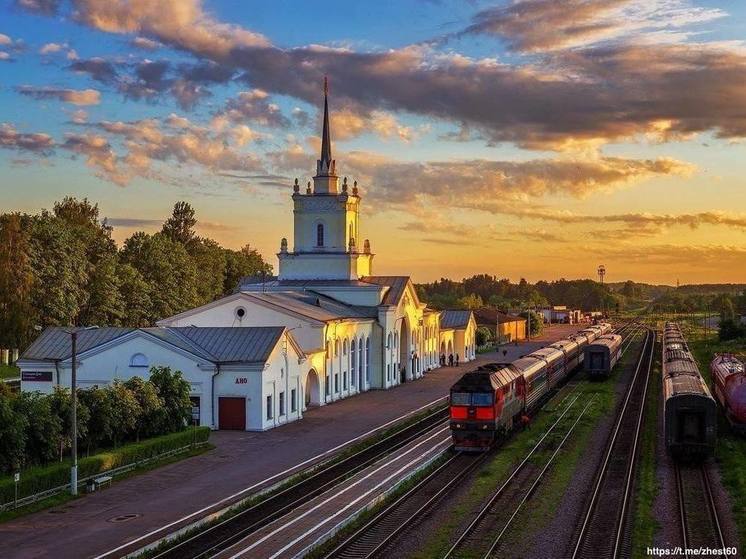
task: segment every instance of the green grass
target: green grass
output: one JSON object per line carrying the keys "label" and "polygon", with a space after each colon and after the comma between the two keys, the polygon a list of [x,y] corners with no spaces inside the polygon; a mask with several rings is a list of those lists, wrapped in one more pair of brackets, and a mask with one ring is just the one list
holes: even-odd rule
{"label": "green grass", "polygon": [[[746,540],[746,438],[733,433],[727,421],[721,411],[718,426],[718,438],[715,454],[723,485],[730,496],[733,515],[738,534],[739,541],[743,544]],[[713,335],[705,341],[700,335],[700,339],[688,338],[690,348],[698,362],[702,374],[712,389],[712,380],[709,367],[715,352],[728,352],[746,355],[746,340],[742,339],[725,342],[719,342]]]}
{"label": "green grass", "polygon": [[0,379],[16,378],[20,377],[20,369],[14,366],[0,365]]}
{"label": "green grass", "polygon": [[[0,523],[5,522],[46,509],[58,506],[83,497],[86,493],[80,493],[76,498],[67,492],[64,492],[11,511],[0,512]],[[164,466],[170,464],[178,462],[187,458],[199,455],[209,451],[215,448],[213,444],[205,444],[176,455],[152,462],[129,471],[115,478],[114,483],[121,481]]]}

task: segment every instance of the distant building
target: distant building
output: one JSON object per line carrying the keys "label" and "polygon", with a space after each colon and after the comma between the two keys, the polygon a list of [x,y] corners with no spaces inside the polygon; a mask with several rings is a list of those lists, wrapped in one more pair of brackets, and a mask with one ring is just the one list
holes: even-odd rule
{"label": "distant building", "polygon": [[583,314],[581,310],[573,309],[569,309],[565,306],[555,305],[557,306],[544,307],[538,311],[543,315],[543,319],[545,323],[557,323],[576,324],[582,322]]}
{"label": "distant building", "polygon": [[474,311],[474,314],[478,327],[485,327],[490,329],[494,333],[497,326],[501,341],[513,341],[526,339],[527,319],[516,315],[500,312],[495,309],[485,307]]}

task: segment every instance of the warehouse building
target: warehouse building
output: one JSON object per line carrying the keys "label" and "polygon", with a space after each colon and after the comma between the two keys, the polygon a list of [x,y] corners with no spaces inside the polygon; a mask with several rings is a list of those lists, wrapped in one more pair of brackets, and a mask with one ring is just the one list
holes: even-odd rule
{"label": "warehouse building", "polygon": [[516,315],[500,312],[495,309],[487,308],[483,308],[473,311],[478,327],[486,327],[494,334],[497,329],[500,342],[509,342],[525,340],[526,336],[527,319]]}
{"label": "warehouse building", "polygon": [[[77,386],[83,389],[112,384],[115,380],[124,381],[136,376],[147,379],[153,366],[168,366],[181,372],[190,385],[194,419],[201,425],[214,428],[259,431],[302,418],[304,407],[302,376],[307,359],[290,332],[285,327],[230,328],[210,327],[203,328],[186,327],[182,328],[104,328],[88,330],[80,329],[77,334]],[[49,327],[23,354],[19,360],[22,390],[52,393],[56,385],[70,389],[72,357],[71,336],[67,329]]]}

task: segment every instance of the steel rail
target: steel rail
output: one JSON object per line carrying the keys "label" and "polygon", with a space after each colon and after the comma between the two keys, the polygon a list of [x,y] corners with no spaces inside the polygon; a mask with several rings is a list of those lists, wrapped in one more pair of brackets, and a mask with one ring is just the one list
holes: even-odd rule
{"label": "steel rail", "polygon": [[[640,377],[640,372],[647,359],[647,372],[644,380],[643,395],[647,393],[647,387],[653,360],[655,339],[655,334],[648,329],[636,367],[635,372],[607,446],[605,454],[599,470],[589,504],[580,529],[572,555],[573,559],[579,558],[581,551],[581,547],[588,537],[590,526],[598,507],[614,449],[620,438],[621,427],[626,417],[630,402]],[[626,464],[624,493],[622,495],[622,511],[626,511],[631,485],[631,481],[636,461],[638,441],[645,404],[644,395],[641,402],[635,429],[632,448]],[[612,549],[612,557],[617,558],[624,516],[618,512],[614,524],[614,545]]]}

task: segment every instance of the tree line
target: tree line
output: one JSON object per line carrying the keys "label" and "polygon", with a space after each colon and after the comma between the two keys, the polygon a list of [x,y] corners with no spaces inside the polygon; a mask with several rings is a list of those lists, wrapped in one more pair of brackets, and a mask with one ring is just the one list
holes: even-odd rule
{"label": "tree line", "polygon": [[540,281],[535,284],[530,284],[523,278],[516,284],[507,279],[485,274],[480,274],[457,281],[444,278],[431,283],[417,285],[418,295],[432,307],[438,309],[453,308],[474,309],[486,306],[498,308],[505,311],[525,309],[529,307],[537,308],[548,305],[564,305],[585,310],[614,309],[622,298],[607,286],[589,279],[575,280]]}
{"label": "tree line", "polygon": [[154,234],[135,232],[119,249],[112,238],[112,227],[100,219],[98,206],[85,199],[66,198],[54,204],[52,211],[44,210],[35,215],[16,213],[0,213],[0,347],[25,348],[35,336],[35,326],[97,325],[135,327],[151,326],[157,320],[209,302],[234,290],[242,276],[271,272],[271,267],[250,244],[237,251],[222,247],[215,240],[195,235],[196,218],[194,210],[187,202],[178,202],[160,231]]}
{"label": "tree line", "polygon": [[[89,455],[92,450],[119,445],[126,442],[182,430],[191,419],[190,384],[182,378],[182,373],[166,367],[153,367],[148,381],[135,376],[125,382],[116,381],[102,388],[95,387],[77,391],[77,427],[79,448]],[[71,447],[71,390],[55,387],[54,394],[46,395],[36,392],[11,392],[4,384],[0,384],[0,472],[9,473],[34,465],[45,465],[69,455]]]}

